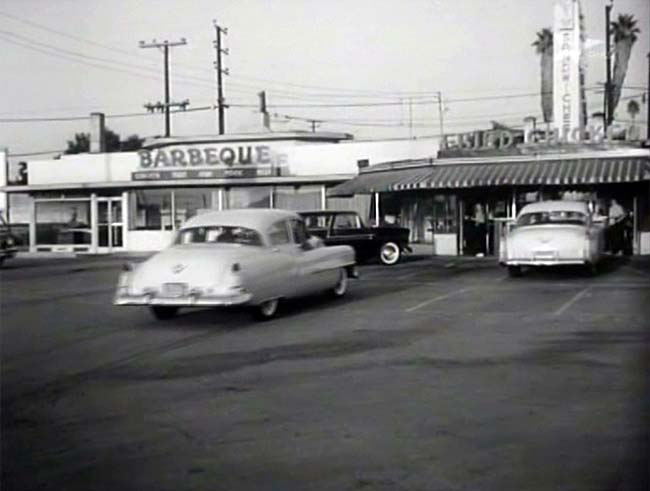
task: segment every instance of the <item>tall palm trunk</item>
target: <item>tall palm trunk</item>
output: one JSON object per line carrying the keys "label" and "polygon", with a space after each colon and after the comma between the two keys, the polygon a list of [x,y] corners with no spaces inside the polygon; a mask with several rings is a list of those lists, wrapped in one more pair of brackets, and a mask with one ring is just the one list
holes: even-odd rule
{"label": "tall palm trunk", "polygon": [[631,55],[632,43],[629,41],[618,43],[616,47],[615,63],[613,68],[612,91],[612,113],[613,115],[620,100],[624,81],[627,72],[629,61]]}
{"label": "tall palm trunk", "polygon": [[626,14],[620,14],[615,22],[611,23],[612,30],[614,37],[615,61],[612,84],[612,94],[611,98],[612,104],[610,110],[610,118],[612,117],[620,100],[624,81],[627,71],[632,47],[637,39],[637,35],[641,30],[636,26],[637,22],[632,15]]}
{"label": "tall palm trunk", "polygon": [[550,49],[545,50],[541,55],[541,59],[540,63],[541,67],[541,100],[544,122],[549,124],[553,119],[553,66],[554,62],[553,57],[553,49],[551,45]]}
{"label": "tall palm trunk", "polygon": [[537,39],[531,44],[536,48],[536,53],[541,56],[540,62],[541,80],[541,102],[544,122],[548,123],[553,120],[553,50],[553,32],[548,28],[544,28],[536,33]]}

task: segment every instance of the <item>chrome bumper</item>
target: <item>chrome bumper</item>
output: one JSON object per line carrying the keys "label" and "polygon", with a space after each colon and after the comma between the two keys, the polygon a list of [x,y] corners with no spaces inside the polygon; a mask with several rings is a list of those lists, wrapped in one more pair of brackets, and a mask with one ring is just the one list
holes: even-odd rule
{"label": "chrome bumper", "polygon": [[506,266],[545,266],[568,265],[584,265],[590,262],[582,258],[561,258],[538,260],[540,259],[529,259],[524,258],[520,259],[512,259],[502,262],[501,265]]}
{"label": "chrome bumper", "polygon": [[114,305],[123,306],[133,305],[170,306],[184,307],[203,306],[232,306],[246,304],[252,299],[252,294],[248,293],[244,293],[231,295],[211,296],[203,295],[188,295],[176,297],[168,297],[156,296],[151,294],[137,295],[122,294],[118,293],[114,299]]}

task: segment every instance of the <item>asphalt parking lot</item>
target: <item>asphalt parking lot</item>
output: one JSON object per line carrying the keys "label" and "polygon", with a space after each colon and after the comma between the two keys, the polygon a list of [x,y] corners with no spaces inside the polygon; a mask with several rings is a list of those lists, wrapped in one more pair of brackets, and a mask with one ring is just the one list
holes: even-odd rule
{"label": "asphalt parking lot", "polygon": [[166,490],[191,489],[232,490],[648,490],[650,387],[650,258],[612,258],[597,277],[572,269],[530,273],[522,278],[509,278],[493,259],[414,257],[394,267],[364,266],[345,299],[309,298],[284,305],[277,320],[256,324],[245,311],[187,310],[171,321],[155,321],[144,308],[113,307],[111,301],[122,258],[92,257],[76,259],[14,259],[1,270],[2,489]]}

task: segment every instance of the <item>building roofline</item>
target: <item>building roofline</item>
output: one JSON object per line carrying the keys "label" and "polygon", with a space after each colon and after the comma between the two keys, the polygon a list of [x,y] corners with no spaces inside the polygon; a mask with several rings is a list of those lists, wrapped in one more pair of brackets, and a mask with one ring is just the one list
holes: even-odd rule
{"label": "building roofline", "polygon": [[221,135],[201,135],[174,137],[156,137],[146,139],[143,145],[143,149],[154,149],[177,145],[205,144],[216,143],[232,143],[270,141],[290,141],[323,142],[331,142],[350,141],[354,138],[352,134],[335,132],[323,132],[292,131],[288,132],[248,133],[241,133]]}
{"label": "building roofline", "polygon": [[77,183],[66,183],[31,185],[11,185],[0,187],[0,192],[13,193],[26,193],[44,191],[59,191],[105,189],[134,189],[168,187],[187,187],[210,186],[233,187],[240,185],[300,185],[343,182],[353,178],[357,174],[340,174],[335,175],[291,176],[270,177],[214,179],[192,179],[156,180]]}

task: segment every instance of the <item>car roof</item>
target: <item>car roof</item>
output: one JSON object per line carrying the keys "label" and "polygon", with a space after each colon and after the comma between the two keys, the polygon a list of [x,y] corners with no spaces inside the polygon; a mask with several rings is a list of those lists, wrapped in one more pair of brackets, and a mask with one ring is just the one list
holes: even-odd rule
{"label": "car roof", "polygon": [[309,211],[299,211],[298,213],[303,216],[314,215],[330,215],[346,213],[352,213],[357,214],[357,212],[353,210],[311,210]]}
{"label": "car roof", "polygon": [[543,201],[529,204],[523,207],[519,214],[540,212],[559,211],[570,211],[581,212],[586,214],[589,213],[588,206],[586,202],[579,201],[557,200],[551,201]]}
{"label": "car roof", "polygon": [[280,220],[292,218],[300,219],[300,216],[296,213],[288,210],[272,209],[230,209],[232,210],[212,211],[199,214],[190,219],[182,225],[181,229],[193,227],[210,226],[220,225],[227,226],[235,226],[244,227],[260,231],[265,231],[272,224]]}

